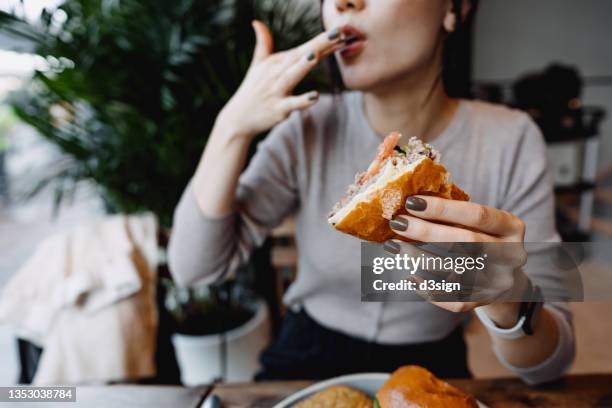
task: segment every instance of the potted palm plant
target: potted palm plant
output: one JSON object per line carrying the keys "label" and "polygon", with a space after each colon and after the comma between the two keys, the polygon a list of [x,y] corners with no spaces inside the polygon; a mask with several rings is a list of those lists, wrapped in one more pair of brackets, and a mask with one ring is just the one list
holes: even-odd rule
{"label": "potted palm plant", "polygon": [[[170,231],[173,210],[196,165],[218,113],[239,85],[249,65],[254,43],[250,20],[258,17],[271,27],[279,50],[299,44],[320,30],[317,3],[300,0],[179,0],[169,2],[160,0],[66,0],[56,8],[44,10],[36,22],[20,19],[18,10],[13,13],[0,12],[0,34],[15,38],[22,47],[25,42],[31,52],[45,58],[48,69],[34,72],[27,84],[10,98],[10,103],[19,118],[36,129],[40,135],[60,149],[68,159],[53,169],[31,191],[31,195],[45,188],[55,189],[56,207],[84,182],[93,183],[109,214],[150,211],[156,214],[163,230]],[[161,289],[168,294],[164,303],[174,318],[178,334],[186,336],[203,337],[235,330],[260,317],[258,301],[237,295],[239,283],[188,290],[176,288],[169,279]],[[325,84],[319,72],[306,79],[302,89],[321,89]],[[189,382],[199,382],[195,376]]]}
{"label": "potted palm plant", "polygon": [[258,368],[258,353],[268,344],[270,328],[267,308],[263,301],[242,285],[233,282],[193,288],[177,288],[169,280],[165,279],[167,294],[164,304],[177,323],[178,330],[171,337],[180,369],[181,383],[191,386],[218,381],[241,382],[250,381]]}

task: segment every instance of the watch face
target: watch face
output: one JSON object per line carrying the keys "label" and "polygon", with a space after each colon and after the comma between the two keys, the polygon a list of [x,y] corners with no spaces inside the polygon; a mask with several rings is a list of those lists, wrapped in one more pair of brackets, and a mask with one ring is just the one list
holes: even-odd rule
{"label": "watch face", "polygon": [[531,325],[534,327],[536,326],[540,316],[542,307],[543,307],[544,301],[540,287],[536,286],[535,287],[535,297],[536,307],[535,307],[532,319],[533,324]]}
{"label": "watch face", "polygon": [[541,291],[538,286],[532,286],[533,290],[529,297],[530,297],[530,301],[521,303],[519,318],[524,316],[525,320],[523,325],[523,329],[525,333],[529,335],[533,334],[534,329],[538,323],[541,310],[543,306],[543,299]]}

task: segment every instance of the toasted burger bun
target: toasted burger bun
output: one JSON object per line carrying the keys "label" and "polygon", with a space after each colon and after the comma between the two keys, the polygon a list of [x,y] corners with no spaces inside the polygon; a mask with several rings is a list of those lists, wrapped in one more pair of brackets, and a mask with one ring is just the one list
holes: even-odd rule
{"label": "toasted burger bun", "polygon": [[338,230],[368,241],[383,242],[389,239],[397,238],[403,239],[390,229],[389,222],[396,214],[407,213],[404,209],[404,203],[409,196],[418,195],[430,195],[454,200],[469,201],[469,195],[454,184],[449,182],[449,174],[444,166],[424,156],[417,160],[408,164],[401,162],[393,164],[394,160],[387,160],[375,182],[364,191],[356,195],[344,206],[329,217],[328,222]]}
{"label": "toasted burger bun", "polygon": [[377,399],[381,408],[425,407],[430,408],[477,408],[478,405],[474,397],[455,387],[439,379],[426,369],[418,366],[404,366],[395,371],[376,394]]}

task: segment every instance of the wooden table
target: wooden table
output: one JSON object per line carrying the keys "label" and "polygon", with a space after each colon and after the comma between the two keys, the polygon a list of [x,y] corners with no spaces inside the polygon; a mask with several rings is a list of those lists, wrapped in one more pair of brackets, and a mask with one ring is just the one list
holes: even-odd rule
{"label": "wooden table", "polygon": [[[612,407],[612,375],[580,375],[568,377],[556,383],[535,387],[528,386],[518,379],[470,380],[449,380],[452,384],[474,395],[482,402],[491,408],[540,407],[552,408],[557,407],[579,408],[584,407]],[[211,392],[219,396],[223,402],[223,408],[258,408],[271,407],[285,397],[307,386],[312,382],[276,382],[257,384],[216,385],[212,388]]]}
{"label": "wooden table", "polygon": [[[109,386],[78,386],[76,392],[76,402],[58,404],[42,403],[0,403],[0,407],[13,407],[17,408],[32,407],[101,408],[113,407],[144,408],[199,408],[207,395],[215,394],[220,397],[224,408],[270,408],[285,397],[312,384],[306,380],[297,382],[278,382],[225,385],[208,385],[192,388],[168,386],[117,385]],[[477,380],[453,380],[449,382],[473,394],[490,408],[505,407],[543,407],[550,408],[561,407],[576,408],[587,407],[608,408],[612,407],[612,375],[588,375],[584,376],[571,376],[560,382],[538,387],[530,387],[515,379]]]}

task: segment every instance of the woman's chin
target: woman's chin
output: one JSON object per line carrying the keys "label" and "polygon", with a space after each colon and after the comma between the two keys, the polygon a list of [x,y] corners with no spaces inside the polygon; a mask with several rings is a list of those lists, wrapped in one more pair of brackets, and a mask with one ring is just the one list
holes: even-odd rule
{"label": "woman's chin", "polygon": [[[346,88],[353,90],[366,91],[375,88],[386,81],[389,76],[388,67],[381,66],[375,62],[365,58],[361,58],[357,63],[349,64],[340,63],[339,66],[343,82]],[[364,57],[363,55],[359,57]]]}
{"label": "woman's chin", "polygon": [[366,91],[375,88],[379,81],[373,80],[373,77],[369,75],[358,75],[346,73],[343,72],[342,77],[343,83],[347,89],[358,91]]}

